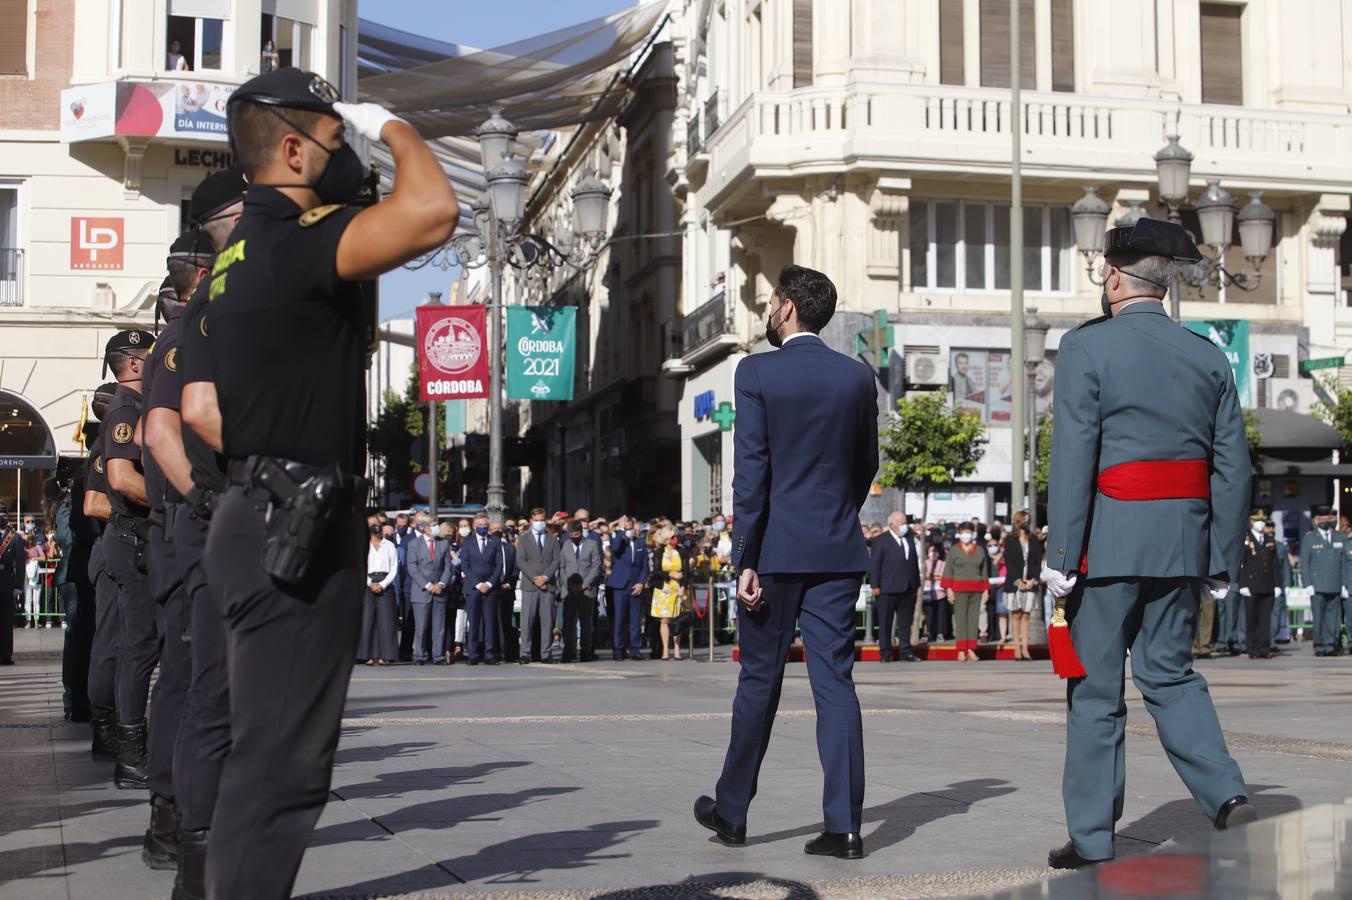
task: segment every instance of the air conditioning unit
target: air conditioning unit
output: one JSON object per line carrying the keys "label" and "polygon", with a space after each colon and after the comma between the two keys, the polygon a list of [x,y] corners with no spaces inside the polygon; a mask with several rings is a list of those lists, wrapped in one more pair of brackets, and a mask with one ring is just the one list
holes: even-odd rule
{"label": "air conditioning unit", "polygon": [[932,388],[941,387],[947,383],[947,372],[942,355],[937,352],[907,352],[905,356],[907,387]]}

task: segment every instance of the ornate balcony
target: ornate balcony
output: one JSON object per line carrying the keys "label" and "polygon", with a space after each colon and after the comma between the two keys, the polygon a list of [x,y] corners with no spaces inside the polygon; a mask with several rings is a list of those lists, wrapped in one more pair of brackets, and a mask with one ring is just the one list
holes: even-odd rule
{"label": "ornate balcony", "polygon": [[697,368],[697,364],[738,343],[738,338],[734,331],[732,311],[729,307],[725,290],[720,289],[713,297],[682,318],[663,326],[664,350],[667,358],[662,370],[669,374],[683,374]]}

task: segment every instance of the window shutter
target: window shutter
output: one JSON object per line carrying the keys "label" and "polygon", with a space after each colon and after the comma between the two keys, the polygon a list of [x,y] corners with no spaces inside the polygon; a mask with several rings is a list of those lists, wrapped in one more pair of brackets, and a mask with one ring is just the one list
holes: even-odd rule
{"label": "window shutter", "polygon": [[[1009,0],[980,0],[981,85],[991,87],[1010,87],[1009,30]],[[1035,0],[1020,0],[1020,82],[1022,88],[1032,90],[1036,85]]]}
{"label": "window shutter", "polygon": [[1201,3],[1200,9],[1202,103],[1239,105],[1243,104],[1241,18],[1243,7],[1225,4]]}
{"label": "window shutter", "polygon": [[0,75],[17,75],[24,76],[28,75],[26,58],[27,44],[28,8],[27,0],[0,0]]}
{"label": "window shutter", "polygon": [[812,86],[813,80],[813,0],[793,0],[793,88]]}
{"label": "window shutter", "polygon": [[1051,0],[1052,91],[1075,92],[1073,13],[1073,0]]}
{"label": "window shutter", "polygon": [[963,0],[939,0],[940,26],[940,83],[945,84],[961,85],[965,83],[965,76]]}

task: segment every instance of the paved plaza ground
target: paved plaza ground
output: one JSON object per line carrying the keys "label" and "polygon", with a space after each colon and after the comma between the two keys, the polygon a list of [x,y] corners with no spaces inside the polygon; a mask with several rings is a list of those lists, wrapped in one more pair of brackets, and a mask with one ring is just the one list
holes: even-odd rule
{"label": "paved plaza ground", "polygon": [[[308,897],[462,896],[485,891],[564,897],[716,896],[725,897],[922,897],[979,894],[1041,878],[1047,849],[1066,840],[1060,792],[1065,690],[1045,662],[861,664],[854,670],[865,715],[868,781],[864,828],[868,858],[856,863],[806,857],[801,844],[820,828],[820,789],[811,695],[804,665],[790,665],[779,718],[750,820],[748,847],[717,846],[690,818],[694,796],[711,790],[721,763],[737,666],[724,657],[717,662],[601,662],[582,666],[366,668],[354,670],[331,796],[301,871],[296,894]],[[0,670],[0,899],[167,898],[173,874],[144,869],[138,853],[147,815],[145,795],[111,788],[111,765],[91,762],[87,728],[62,722],[58,630],[17,633],[19,666]],[[1352,659],[1314,660],[1306,648],[1276,660],[1220,659],[1200,662],[1259,811],[1268,816],[1352,797],[1352,726],[1346,713],[1352,692]],[[1138,854],[1210,829],[1167,762],[1139,697],[1129,683],[1128,784],[1118,855]]]}

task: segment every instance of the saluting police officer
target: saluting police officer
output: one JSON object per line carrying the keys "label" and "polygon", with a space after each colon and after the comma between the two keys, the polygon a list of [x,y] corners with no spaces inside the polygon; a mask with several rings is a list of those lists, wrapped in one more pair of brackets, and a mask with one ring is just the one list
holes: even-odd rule
{"label": "saluting police officer", "polygon": [[148,591],[146,557],[149,507],[139,445],[135,442],[141,414],[141,391],[145,357],[155,337],[148,331],[129,330],[116,333],[105,346],[105,363],[119,383],[105,417],[104,460],[111,511],[102,544],[105,564],[117,588],[117,604],[121,618],[120,643],[116,676],[116,694],[118,745],[114,781],[118,788],[146,789],[147,724],[146,717],[151,675],[158,659],[157,608]]}
{"label": "saluting police officer", "polygon": [[1350,566],[1347,559],[1352,544],[1346,536],[1336,530],[1336,520],[1332,507],[1322,503],[1311,510],[1314,527],[1302,536],[1300,551],[1301,578],[1304,585],[1312,588],[1311,605],[1315,657],[1337,656],[1342,653],[1338,645],[1341,600],[1348,592],[1347,585]]}
{"label": "saluting police officer", "polygon": [[[191,273],[186,310],[174,309],[150,359],[159,363],[152,387],[147,391],[145,436],[147,446],[167,478],[166,523],[182,588],[183,632],[188,654],[188,677],[173,748],[172,781],[179,828],[174,900],[194,900],[205,897],[205,866],[210,824],[215,805],[221,767],[229,748],[229,699],[225,657],[225,626],[218,610],[210,600],[201,561],[214,497],[226,486],[215,452],[181,422],[180,407],[183,379],[192,355],[184,352],[184,331],[197,326],[207,301],[204,256],[182,263],[184,274]],[[245,185],[240,171],[233,167],[207,176],[193,192],[189,213],[200,240],[208,240],[208,247],[194,246],[196,253],[219,251],[240,216]],[[152,741],[155,745],[155,726],[152,718]]]}
{"label": "saluting police officer", "polygon": [[[94,586],[95,607],[94,632],[91,643],[87,687],[90,707],[92,739],[91,754],[96,761],[115,761],[117,752],[116,707],[116,664],[121,641],[120,635],[121,619],[117,606],[117,589],[104,561],[102,536],[111,512],[104,457],[106,430],[100,425],[91,439],[83,494],[80,499],[82,512],[92,523],[98,535],[89,555],[87,575]],[[90,403],[90,411],[94,418],[102,420],[116,391],[117,383],[105,383],[95,390]]]}
{"label": "saluting police officer", "polygon": [[[304,850],[326,799],[357,636],[364,581],[364,467],[366,318],[359,285],[449,240],[460,212],[452,189],[436,160],[413,128],[377,106],[340,104],[335,88],[313,73],[287,67],[252,79],[232,94],[227,110],[231,143],[249,183],[243,215],[212,268],[205,313],[200,320],[213,381],[184,382],[183,420],[228,459],[229,486],[212,516],[204,567],[230,631],[231,749],[226,759],[207,857],[207,896],[264,900],[289,896]],[[365,137],[388,144],[397,169],[394,192],[387,201],[360,211],[345,205],[356,197],[367,171],[343,137],[344,119]]]}
{"label": "saluting police officer", "polygon": [[1254,509],[1250,515],[1250,531],[1244,536],[1244,546],[1238,576],[1238,593],[1244,600],[1246,616],[1247,651],[1250,658],[1265,659],[1270,658],[1272,636],[1270,632],[1274,599],[1282,593],[1281,568],[1277,543],[1266,529],[1267,512],[1261,509]]}
{"label": "saluting police officer", "polygon": [[147,771],[152,819],[143,839],[142,859],[148,867],[167,870],[176,866],[178,819],[175,804],[173,765],[175,745],[191,674],[182,576],[172,540],[174,517],[182,496],[167,475],[171,470],[184,477],[188,466],[180,453],[176,456],[165,447],[162,422],[151,418],[155,404],[170,396],[177,406],[176,343],[172,332],[192,291],[208,271],[214,255],[206,235],[194,228],[173,241],[166,262],[172,289],[160,295],[156,314],[167,322],[165,329],[156,339],[146,359],[143,380],[143,460],[147,497],[151,509],[147,549],[149,590],[158,607],[158,623],[160,669],[151,703]]}
{"label": "saluting police officer", "polygon": [[1051,867],[1073,868],[1113,858],[1115,822],[1122,812],[1125,783],[1124,662],[1130,649],[1132,677],[1156,723],[1159,738],[1176,770],[1217,830],[1255,820],[1239,767],[1229,755],[1204,678],[1191,668],[1191,651],[1203,579],[1210,591],[1225,590],[1238,571],[1250,480],[1248,449],[1233,377],[1225,356],[1213,345],[1169,319],[1162,304],[1176,259],[1200,259],[1194,243],[1179,225],[1142,217],[1134,226],[1111,229],[1106,236],[1103,315],[1063,336],[1058,352],[1049,498],[1049,540],[1043,575],[1055,597],[1064,597],[1082,580],[1070,603],[1072,639],[1087,675],[1068,681],[1067,740],[1063,792],[1070,842],[1048,855]]}

